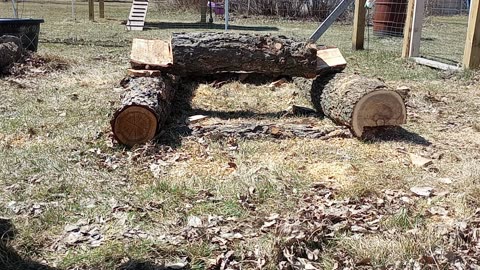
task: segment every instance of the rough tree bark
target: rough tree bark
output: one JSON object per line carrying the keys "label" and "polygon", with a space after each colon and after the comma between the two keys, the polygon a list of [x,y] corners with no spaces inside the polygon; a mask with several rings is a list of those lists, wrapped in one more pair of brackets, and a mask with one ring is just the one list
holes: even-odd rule
{"label": "rough tree bark", "polygon": [[271,75],[304,76],[310,76],[316,72],[317,62],[317,50],[315,46],[300,42],[281,36],[277,37],[245,34],[221,33],[179,33],[173,35],[171,42],[173,58],[173,73],[188,74],[212,74],[220,72],[247,72]]}
{"label": "rough tree bark", "polygon": [[123,80],[121,84],[126,89],[122,95],[121,106],[114,114],[111,124],[113,133],[115,137],[120,143],[131,146],[147,142],[155,137],[156,133],[162,126],[170,115],[171,105],[175,92],[174,86],[175,78],[166,74],[159,77],[149,77],[127,78]]}
{"label": "rough tree bark", "polygon": [[312,100],[318,100],[324,114],[336,122],[343,125],[350,127],[354,135],[358,137],[362,136],[365,127],[388,126],[396,126],[406,123],[406,109],[405,102],[400,94],[388,88],[385,83],[377,79],[368,78],[353,74],[338,73],[334,75],[319,78],[315,80],[312,86]]}
{"label": "rough tree bark", "polygon": [[8,72],[12,65],[20,60],[23,56],[24,51],[22,43],[20,39],[14,36],[5,35],[0,37],[0,74],[8,73]]}

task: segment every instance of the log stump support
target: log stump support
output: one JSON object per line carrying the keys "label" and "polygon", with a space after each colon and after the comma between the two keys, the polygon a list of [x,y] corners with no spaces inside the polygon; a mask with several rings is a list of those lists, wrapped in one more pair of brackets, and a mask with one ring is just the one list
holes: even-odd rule
{"label": "log stump support", "polygon": [[295,41],[282,36],[278,37],[227,33],[182,33],[173,35],[171,41],[149,40],[134,39],[131,56],[132,69],[127,72],[132,76],[121,83],[125,90],[122,96],[121,106],[114,114],[111,124],[114,135],[119,142],[131,146],[152,140],[164,124],[170,113],[171,103],[175,94],[175,76],[191,76],[254,73],[272,76],[294,76],[310,78],[317,76],[311,89],[316,92],[323,113],[337,123],[349,127],[354,135],[361,138],[366,127],[401,125],[406,122],[406,105],[401,95],[387,87],[385,83],[377,79],[366,78],[356,74],[332,73],[342,71],[347,63],[337,48],[324,47],[320,48],[315,45]]}
{"label": "log stump support", "polygon": [[122,81],[122,85],[125,90],[122,96],[121,105],[119,109],[115,111],[111,124],[113,133],[116,139],[121,143],[130,146],[144,143],[153,139],[158,131],[163,125],[169,116],[172,102],[175,92],[173,85],[175,78],[167,75],[163,75],[158,77],[139,77],[135,78],[131,77],[127,78]]}
{"label": "log stump support", "polygon": [[390,88],[383,82],[377,79],[368,78],[355,74],[350,74],[338,73],[338,74],[321,78],[312,86],[314,91],[320,96],[320,104],[324,114],[336,122],[343,125],[350,127],[354,135],[358,137],[362,137],[365,127],[390,126],[397,126],[406,123],[406,109],[405,102],[400,94]]}

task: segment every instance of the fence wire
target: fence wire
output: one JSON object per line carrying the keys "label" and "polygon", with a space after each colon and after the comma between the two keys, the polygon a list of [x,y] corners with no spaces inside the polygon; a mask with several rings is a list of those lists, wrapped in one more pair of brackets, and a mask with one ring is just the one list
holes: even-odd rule
{"label": "fence wire", "polygon": [[[231,17],[230,30],[245,32],[259,32],[290,36],[305,40],[313,33],[320,23],[327,18],[342,0],[229,0]],[[470,0],[426,0],[420,52],[421,56],[443,62],[455,64],[462,61],[468,22]],[[152,0],[145,23],[146,29],[162,31],[224,31],[224,0],[213,0],[210,4],[209,0]],[[375,0],[373,8],[368,10],[365,38],[365,47],[371,50],[384,51],[399,57],[402,47],[408,0]],[[87,4],[85,0],[76,0],[76,9],[72,11],[72,1],[56,0],[18,0],[18,10],[20,17],[44,18],[48,21],[88,23]],[[320,39],[318,43],[337,46],[348,51],[351,47],[353,12],[353,5],[342,14]],[[107,16],[127,20],[132,0],[107,2]],[[12,17],[11,3],[1,1],[0,17]],[[52,29],[59,34],[80,35],[75,33],[70,34],[62,32],[58,29]],[[85,30],[85,40],[90,31]],[[205,17],[201,17],[202,9]],[[202,19],[207,23],[200,23]]]}
{"label": "fence wire", "polygon": [[[343,0],[229,0],[229,11],[230,15],[229,30],[233,31],[269,33],[275,35],[284,35],[307,41],[308,37],[316,30],[320,23],[324,21]],[[160,13],[172,13],[184,12],[195,15],[186,16],[176,19],[169,15],[165,16],[159,15],[160,20],[156,22],[151,21],[146,23],[147,27],[151,26],[160,28],[181,29],[186,31],[215,30],[220,31],[224,29],[224,0],[213,0],[210,4],[209,0],[156,0],[153,10],[149,11],[149,18],[155,12]],[[337,18],[335,22],[321,38],[317,43],[332,45],[350,49],[353,23],[353,5]],[[202,8],[206,15],[201,24]]]}
{"label": "fence wire", "polygon": [[402,51],[403,34],[406,17],[406,13],[408,4],[408,0],[376,0],[372,9],[367,9],[367,24],[365,36],[365,47],[372,50],[381,51],[393,52],[397,54]]}
{"label": "fence wire", "polygon": [[[319,21],[323,21],[342,0],[229,0],[229,11],[233,14],[244,16],[267,16],[271,18],[305,19]],[[210,10],[210,1],[206,0],[157,0],[155,2],[158,8],[164,10],[199,10],[205,6]],[[212,15],[223,15],[225,0],[212,0]],[[348,19],[352,14],[347,12],[339,18],[340,21]]]}
{"label": "fence wire", "polygon": [[426,58],[445,63],[456,65],[462,62],[468,25],[468,19],[470,4],[470,0],[427,0],[425,6],[425,16],[423,24],[421,41],[420,46],[420,56]]}

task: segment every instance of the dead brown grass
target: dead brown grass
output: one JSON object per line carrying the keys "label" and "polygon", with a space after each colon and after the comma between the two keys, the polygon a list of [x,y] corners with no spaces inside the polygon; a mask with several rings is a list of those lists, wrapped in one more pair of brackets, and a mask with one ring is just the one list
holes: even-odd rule
{"label": "dead brown grass", "polygon": [[[192,269],[204,269],[229,250],[234,252],[228,263],[236,262],[248,269],[259,267],[275,270],[282,259],[280,247],[289,242],[278,236],[277,225],[297,215],[299,209],[309,205],[303,198],[312,194],[312,187],[320,184],[336,188],[335,200],[380,200],[391,190],[406,193],[390,202],[392,207],[411,200],[408,208],[382,216],[380,232],[358,233],[349,229],[317,241],[310,240],[299,243],[320,254],[314,261],[315,266],[330,269],[342,259],[356,263],[368,258],[372,267],[405,267],[439,250],[457,252],[461,247],[450,244],[445,235],[471,232],[476,211],[479,207],[480,155],[480,133],[477,127],[480,109],[477,73],[450,76],[400,60],[397,55],[383,51],[350,52],[350,29],[341,25],[324,38],[326,43],[340,46],[350,62],[347,71],[383,78],[392,86],[410,87],[409,121],[404,127],[362,141],[354,138],[333,138],[326,140],[294,137],[279,139],[270,137],[250,139],[238,137],[192,136],[176,129],[183,121],[179,117],[155,144],[128,149],[112,144],[109,135],[109,117],[119,101],[116,87],[128,64],[129,41],[135,36],[159,38],[168,36],[172,29],[157,29],[140,33],[124,32],[119,22],[129,7],[115,4],[109,7],[110,20],[93,23],[82,21],[75,23],[65,19],[65,14],[52,8],[44,14],[48,21],[43,27],[39,55],[46,59],[47,72],[0,78],[0,182],[3,187],[0,197],[0,215],[10,218],[17,230],[16,237],[8,242],[8,252],[61,269],[131,269],[177,262],[188,256]],[[202,125],[213,123],[240,123],[310,124],[314,126],[335,126],[330,120],[315,116],[288,115],[283,112],[291,105],[311,106],[308,90],[291,83],[273,90],[265,85],[257,86],[233,82],[216,89],[208,85],[199,85],[191,104],[193,110],[180,111],[184,114],[198,113],[211,115]],[[304,38],[315,28],[315,24],[279,22],[280,33]],[[432,158],[433,165],[422,169],[411,165],[408,152]],[[408,190],[416,185],[434,187],[434,193],[430,198],[417,197]],[[84,226],[82,236],[65,230],[67,226]],[[278,214],[275,225],[261,229],[273,214]],[[432,207],[443,208],[448,214],[431,214]],[[193,227],[190,221],[197,218],[206,226]],[[226,240],[226,244],[212,240],[214,235]],[[461,222],[470,222],[466,229],[460,230]],[[423,261],[423,267],[437,266]],[[0,15],[5,6],[0,2]],[[152,19],[163,18],[152,14]]]}

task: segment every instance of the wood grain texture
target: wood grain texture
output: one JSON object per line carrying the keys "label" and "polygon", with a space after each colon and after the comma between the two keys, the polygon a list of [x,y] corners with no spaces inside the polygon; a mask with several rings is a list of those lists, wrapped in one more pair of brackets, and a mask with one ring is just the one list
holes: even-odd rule
{"label": "wood grain texture", "polygon": [[317,66],[317,51],[316,46],[310,46],[304,42],[300,42],[281,36],[272,36],[244,34],[224,33],[202,33],[181,33],[173,34],[171,42],[173,58],[173,72],[177,74],[213,74],[221,72],[247,72],[274,75],[303,76],[306,74],[314,74]]}
{"label": "wood grain texture", "polygon": [[334,47],[328,47],[317,50],[317,62],[316,73],[319,74],[323,73],[325,71],[341,71],[346,67],[347,63],[345,59],[338,48]]}
{"label": "wood grain texture", "polygon": [[99,0],[99,17],[101,18],[105,18],[105,11],[104,0]]}
{"label": "wood grain texture", "polygon": [[329,76],[319,77],[312,86],[320,97],[320,104],[324,114],[336,122],[351,128],[354,135],[358,137],[362,136],[365,127],[386,126],[394,126],[406,123],[406,109],[404,101],[398,93],[390,89],[381,80],[369,78],[354,74],[337,73],[339,74]]}
{"label": "wood grain texture", "polygon": [[158,70],[143,70],[131,69],[127,69],[127,73],[129,76],[136,77],[157,77],[161,75],[161,72]]}
{"label": "wood grain texture", "polygon": [[173,85],[175,78],[171,76],[162,76],[158,77],[149,77],[127,78],[122,81],[122,86],[126,89],[122,95],[121,104],[120,108],[116,110],[111,121],[112,130],[115,137],[120,143],[130,146],[143,143],[153,139],[156,133],[162,126],[170,115],[171,103],[175,93],[175,89]]}
{"label": "wood grain texture", "polygon": [[161,40],[151,40],[134,38],[132,42],[132,47],[130,56],[130,60],[133,66],[137,66],[148,65],[154,67],[163,67],[167,68],[172,65],[173,59],[171,49],[170,42]]}
{"label": "wood grain texture", "polygon": [[88,0],[88,4],[89,18],[90,21],[94,21],[94,0]]}
{"label": "wood grain texture", "polygon": [[[199,37],[193,37],[189,34],[187,38],[188,44],[184,41],[175,42],[175,37],[171,41],[156,40],[134,39],[130,56],[131,66],[137,70],[159,70],[163,72],[185,76],[201,76],[228,73],[251,73],[262,74],[273,77],[284,75],[289,76],[296,76],[313,78],[317,75],[334,70],[336,71],[343,70],[347,64],[339,49],[331,46],[319,46],[293,41],[285,41],[281,38],[266,36],[242,35],[216,33],[206,41],[202,40],[202,36],[209,36],[213,33],[197,33]],[[312,62],[315,57],[315,67]]]}
{"label": "wood grain texture", "polygon": [[421,35],[423,26],[424,18],[425,4],[425,0],[416,0],[414,8],[413,17],[411,36],[410,38],[409,57],[418,57],[420,54],[420,49]]}

